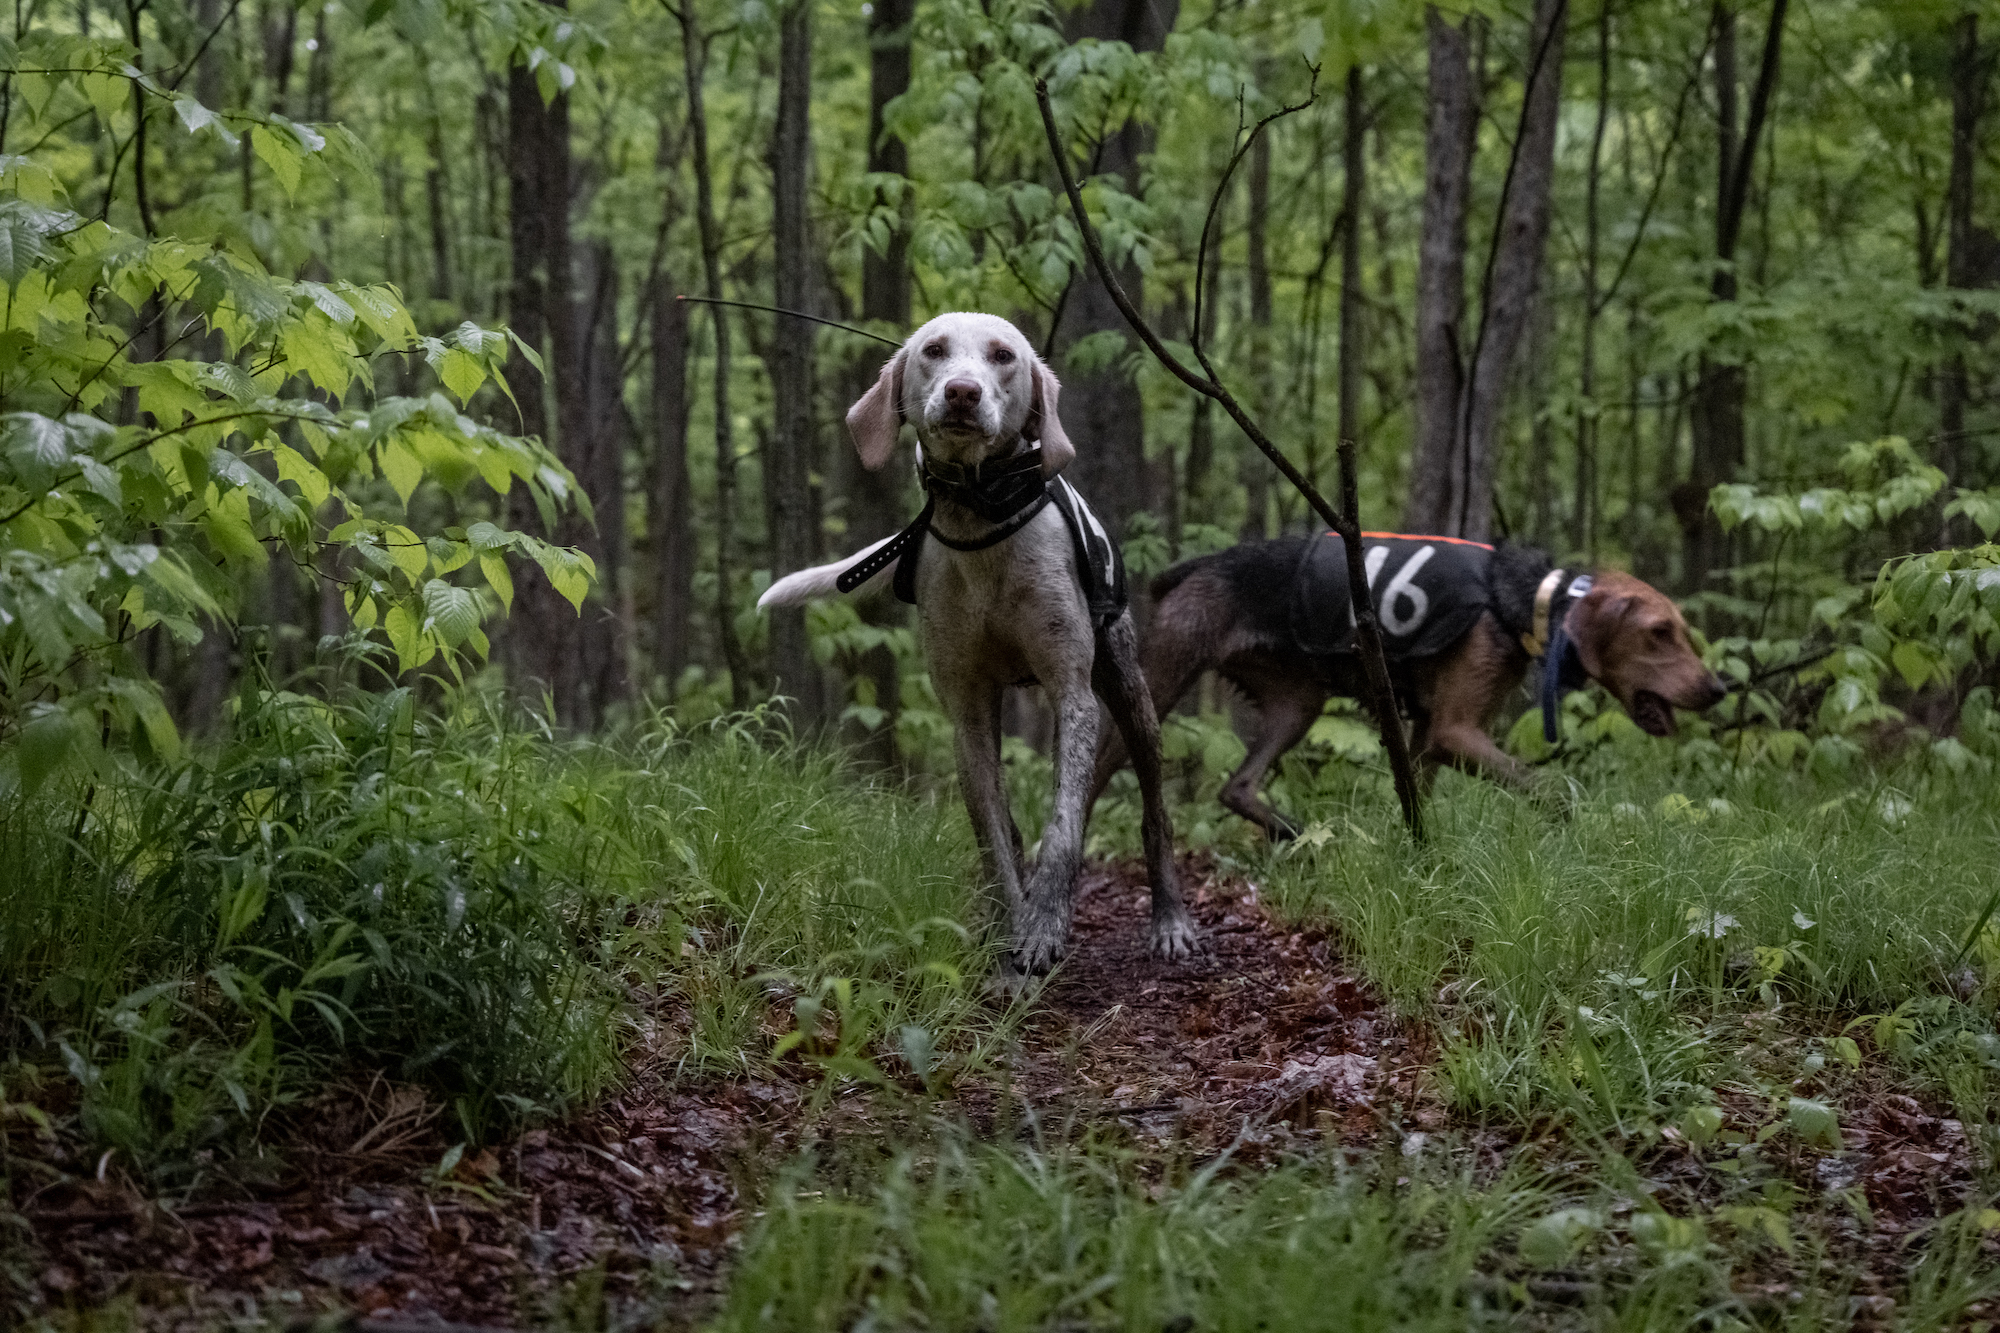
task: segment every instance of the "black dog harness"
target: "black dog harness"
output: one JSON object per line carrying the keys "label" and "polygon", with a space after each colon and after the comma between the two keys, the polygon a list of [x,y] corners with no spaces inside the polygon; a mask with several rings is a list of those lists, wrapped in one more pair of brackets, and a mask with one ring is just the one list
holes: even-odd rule
{"label": "black dog harness", "polygon": [[[993,547],[1016,534],[1051,503],[1061,512],[1075,548],[1079,578],[1094,623],[1101,628],[1113,622],[1128,604],[1126,581],[1121,552],[1081,497],[1064,477],[1043,478],[1040,446],[1004,459],[989,459],[969,467],[919,454],[918,469],[928,499],[916,519],[889,541],[846,570],[835,581],[840,592],[852,592],[894,562],[893,590],[900,601],[915,605],[916,566],[926,535],[954,550],[975,551]],[[973,541],[960,541],[935,530],[930,523],[939,497],[965,507],[995,527]]]}
{"label": "black dog harness", "polygon": [[[1464,539],[1364,531],[1364,573],[1375,603],[1386,656],[1393,660],[1433,657],[1450,649],[1495,602],[1490,583],[1493,546]],[[1335,533],[1324,533],[1307,543],[1294,578],[1291,612],[1292,633],[1301,650],[1316,657],[1354,652],[1354,617],[1349,601],[1345,545]],[[1538,584],[1530,628],[1518,638],[1528,656],[1543,663],[1540,699],[1545,739],[1555,742],[1562,694],[1582,687],[1589,677],[1564,624],[1569,610],[1592,586],[1591,576],[1552,569]]]}

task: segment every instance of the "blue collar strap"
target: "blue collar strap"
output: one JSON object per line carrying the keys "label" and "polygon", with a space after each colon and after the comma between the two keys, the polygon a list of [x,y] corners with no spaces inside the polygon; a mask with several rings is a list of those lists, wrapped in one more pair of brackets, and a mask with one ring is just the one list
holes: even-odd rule
{"label": "blue collar strap", "polygon": [[1553,745],[1560,736],[1559,722],[1560,704],[1563,695],[1586,684],[1589,678],[1576,645],[1566,629],[1567,613],[1591,589],[1593,581],[1589,574],[1578,574],[1559,597],[1554,595],[1554,588],[1560,584],[1563,571],[1557,570],[1542,585],[1549,593],[1537,597],[1537,630],[1546,633],[1546,649],[1540,656],[1542,660],[1541,703],[1544,740]]}

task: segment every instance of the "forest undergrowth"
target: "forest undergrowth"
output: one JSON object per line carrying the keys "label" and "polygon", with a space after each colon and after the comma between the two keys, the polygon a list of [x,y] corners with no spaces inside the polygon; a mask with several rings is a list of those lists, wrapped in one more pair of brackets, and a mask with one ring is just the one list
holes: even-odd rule
{"label": "forest undergrowth", "polygon": [[[428,703],[401,689],[315,698],[266,687],[243,691],[228,744],[173,765],[109,771],[18,804],[0,822],[0,1008],[6,1027],[4,1277],[11,1314],[49,1328],[270,1323],[357,1301],[325,1258],[289,1293],[275,1269],[206,1284],[265,1293],[246,1313],[63,1252],[49,1237],[155,1205],[191,1219],[298,1199],[329,1162],[327,1136],[395,1141],[365,1189],[402,1191],[431,1217],[518,1216],[519,1236],[466,1241],[503,1272],[557,1232],[523,1164],[561,1147],[645,1174],[599,1108],[688,1107],[780,1125],[735,1144],[707,1268],[686,1238],[618,1263],[581,1241],[569,1272],[509,1300],[518,1327],[929,1328],[1962,1327],[1990,1317],[2000,1293],[2000,1040],[1994,1030],[2000,804],[1981,754],[1890,756],[1837,776],[1727,761],[1726,746],[1607,743],[1546,774],[1566,800],[1532,800],[1450,774],[1440,780],[1426,847],[1406,843],[1383,774],[1340,753],[1337,726],[1290,758],[1274,789],[1307,832],[1269,850],[1212,804],[1218,775],[1181,721],[1180,822],[1208,845],[1189,863],[1218,952],[1190,983],[1125,953],[1142,935],[1131,871],[1104,871],[1086,895],[1076,955],[1045,993],[1010,1003],[990,992],[974,900],[976,858],[955,799],[875,779],[755,713],[688,729],[654,713],[599,741],[571,742],[471,691]],[[1136,830],[1123,792],[1098,811],[1097,850],[1116,864]],[[668,1161],[694,1110],[648,1121]],[[1013,780],[1031,792],[1046,775],[1019,754]],[[407,1290],[398,1309],[455,1310]]]}

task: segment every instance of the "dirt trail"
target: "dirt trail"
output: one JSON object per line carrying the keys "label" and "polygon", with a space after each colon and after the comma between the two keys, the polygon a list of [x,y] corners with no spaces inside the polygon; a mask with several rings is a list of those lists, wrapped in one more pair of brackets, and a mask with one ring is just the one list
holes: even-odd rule
{"label": "dirt trail", "polygon": [[1386,1107],[1415,1108],[1416,1076],[1426,1052],[1392,1022],[1373,993],[1343,966],[1334,943],[1318,931],[1284,931],[1266,914],[1254,883],[1218,876],[1205,860],[1189,859],[1181,866],[1190,907],[1201,927],[1208,953],[1189,965],[1153,960],[1147,949],[1148,894],[1137,866],[1091,866],[1080,879],[1073,952],[1031,1022],[1019,1073],[1030,1104],[1087,1115],[1114,1115],[1158,1136],[1173,1135],[1210,1151],[1243,1136],[1259,1143],[1303,1133],[1376,1134]]}
{"label": "dirt trail", "polygon": [[[793,1154],[810,1135],[811,1072],[791,1066],[768,1077],[676,1086],[643,1065],[625,1090],[569,1120],[461,1162],[443,1179],[426,1179],[446,1147],[435,1108],[385,1083],[330,1099],[301,1119],[284,1178],[256,1198],[163,1209],[44,1141],[41,1156],[54,1173],[16,1194],[34,1234],[25,1277],[48,1305],[86,1307],[129,1296],[156,1328],[211,1326],[221,1317],[305,1315],[337,1307],[375,1316],[515,1325],[554,1311],[565,1287],[601,1268],[606,1294],[629,1300],[651,1290],[669,1315],[706,1307],[755,1204],[750,1181]],[[1194,965],[1163,965],[1147,956],[1145,885],[1136,867],[1091,865],[1080,880],[1073,954],[1027,1022],[1010,1090],[1048,1124],[1112,1116],[1144,1136],[1180,1136],[1197,1152],[1239,1140],[1276,1146],[1302,1133],[1373,1132],[1378,1098],[1410,1099],[1415,1061],[1368,991],[1344,971],[1324,936],[1280,931],[1257,902],[1255,887],[1192,860],[1184,866],[1190,902],[1211,950]],[[988,1121],[1003,1093],[983,1084],[964,1091],[964,1111]],[[874,1123],[867,1097],[845,1099],[836,1113],[845,1133]],[[35,1148],[16,1135],[15,1155]]]}
{"label": "dirt trail", "polygon": [[[759,1078],[676,1084],[668,1058],[640,1061],[627,1088],[574,1117],[431,1175],[447,1145],[437,1107],[386,1083],[332,1097],[300,1118],[283,1152],[284,1174],[249,1199],[212,1200],[170,1211],[141,1199],[111,1164],[71,1155],[23,1122],[5,1123],[15,1208],[29,1220],[29,1236],[0,1235],[0,1283],[24,1284],[45,1307],[88,1308],[127,1298],[151,1329],[211,1328],[229,1318],[305,1316],[338,1308],[389,1320],[438,1320],[520,1327],[558,1319],[563,1301],[598,1290],[629,1315],[684,1325],[714,1307],[732,1250],[753,1218],[760,1181],[814,1138],[887,1139],[905,1112],[860,1088],[837,1098],[830,1118],[808,1115],[816,1074],[795,1061]],[[1195,964],[1163,965],[1147,955],[1144,877],[1134,865],[1091,865],[1080,879],[1073,953],[1029,1016],[1006,1084],[966,1079],[958,1106],[974,1124],[996,1130],[1028,1107],[1047,1136],[1110,1124],[1194,1157],[1230,1147],[1249,1161],[1328,1138],[1369,1151],[1393,1134],[1411,1152],[1446,1121],[1423,1071],[1433,1056],[1422,1031],[1398,1027],[1322,933],[1282,930],[1258,902],[1255,886],[1193,858],[1183,863],[1186,889],[1210,951]],[[1897,1271],[1896,1236],[1964,1200],[1972,1176],[1965,1133],[1903,1095],[1877,1095],[1849,1111],[1846,1152],[1793,1151],[1789,1174],[1817,1195],[1860,1187],[1876,1215],[1871,1235],[1847,1240],[1868,1267]],[[1699,1153],[1662,1146],[1650,1161],[1662,1187],[1694,1201],[1714,1184]],[[1449,1140],[1491,1163],[1518,1145],[1499,1130],[1474,1128]],[[1725,1098],[1730,1120],[1754,1131],[1761,1109]]]}

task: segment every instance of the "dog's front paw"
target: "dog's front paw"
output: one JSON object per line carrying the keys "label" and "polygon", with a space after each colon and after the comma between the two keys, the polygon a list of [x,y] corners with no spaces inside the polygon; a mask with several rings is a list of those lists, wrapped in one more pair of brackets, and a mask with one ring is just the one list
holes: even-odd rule
{"label": "dog's front paw", "polygon": [[1065,931],[1051,923],[1030,925],[1018,941],[1010,958],[1013,970],[1025,976],[1037,976],[1046,974],[1066,956],[1068,942]]}
{"label": "dog's front paw", "polygon": [[1183,909],[1171,913],[1154,917],[1151,933],[1152,951],[1155,957],[1168,961],[1185,961],[1195,956],[1201,949],[1200,936],[1192,920]]}

